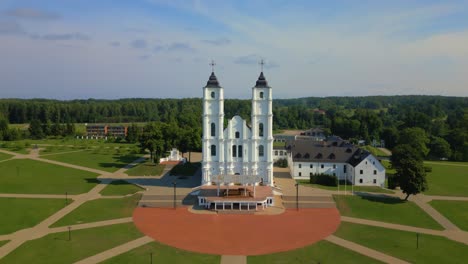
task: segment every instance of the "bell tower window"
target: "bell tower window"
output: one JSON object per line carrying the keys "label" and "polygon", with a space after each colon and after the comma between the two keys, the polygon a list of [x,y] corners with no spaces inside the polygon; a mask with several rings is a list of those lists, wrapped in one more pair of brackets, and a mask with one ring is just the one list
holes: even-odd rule
{"label": "bell tower window", "polygon": [[211,156],[216,156],[216,145],[211,145]]}
{"label": "bell tower window", "polygon": [[216,134],[216,127],[215,123],[211,123],[211,135],[213,138]]}
{"label": "bell tower window", "polygon": [[263,157],[264,155],[264,146],[263,145],[259,145],[259,157]]}
{"label": "bell tower window", "polygon": [[240,138],[240,134],[237,130],[237,132],[235,132],[235,137],[236,139]]}
{"label": "bell tower window", "polygon": [[214,100],[215,96],[215,92],[211,92],[211,98],[213,98]]}
{"label": "bell tower window", "polygon": [[260,91],[259,96],[262,100],[264,98],[264,94],[265,93],[261,92]]}
{"label": "bell tower window", "polygon": [[262,137],[264,136],[264,127],[263,123],[260,123],[259,126],[259,136]]}

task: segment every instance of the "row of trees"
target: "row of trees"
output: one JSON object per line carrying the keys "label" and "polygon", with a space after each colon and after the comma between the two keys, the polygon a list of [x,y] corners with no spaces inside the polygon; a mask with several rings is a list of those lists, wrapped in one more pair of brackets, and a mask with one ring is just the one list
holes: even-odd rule
{"label": "row of trees", "polygon": [[[405,129],[420,128],[424,133],[423,140],[428,151],[425,158],[448,158],[454,160],[468,160],[468,99],[457,97],[425,96],[375,96],[371,97],[345,97],[282,99],[274,100],[273,119],[274,129],[306,129],[311,127],[320,126],[326,130],[347,139],[363,139],[369,142],[383,139],[390,149],[396,146],[401,138],[406,138]],[[130,122],[159,122],[201,130],[202,99],[196,98],[186,99],[158,99],[78,100],[66,101],[34,99],[29,100],[15,99],[0,99],[0,111],[9,123],[30,123],[37,119],[41,124],[47,124],[43,128],[45,135],[58,134],[56,129],[50,132],[54,124]],[[225,117],[230,118],[236,114],[250,121],[251,100],[225,100]],[[13,131],[11,136],[6,138],[14,138],[17,131]],[[64,128],[65,134],[70,131]],[[324,113],[316,109],[324,110]]]}

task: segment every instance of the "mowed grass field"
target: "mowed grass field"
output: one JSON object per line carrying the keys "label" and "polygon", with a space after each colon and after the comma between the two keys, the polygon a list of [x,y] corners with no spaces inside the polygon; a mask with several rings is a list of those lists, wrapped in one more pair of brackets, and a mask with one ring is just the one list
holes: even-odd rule
{"label": "mowed grass field", "polygon": [[442,230],[441,226],[414,203],[409,201],[404,201],[398,198],[369,196],[333,195],[338,209],[341,215],[346,216],[366,219],[398,224],[434,229]]}
{"label": "mowed grass field", "polygon": [[416,233],[397,230],[393,230],[379,227],[368,226],[350,223],[342,222],[338,230],[335,235],[342,238],[401,259],[413,263],[432,263],[436,264],[443,263],[465,263],[468,256],[467,246],[461,243],[456,242],[443,237],[429,235],[423,234],[419,234],[419,242],[418,249],[416,243],[417,235]]}
{"label": "mowed grass field", "polygon": [[2,162],[0,162],[0,193],[14,193],[37,194],[65,194],[66,191],[69,194],[78,194],[87,192],[97,184],[97,174],[85,171],[65,167],[53,164],[27,159],[15,159]]}
{"label": "mowed grass field", "polygon": [[94,255],[143,236],[131,222],[127,224],[120,224],[102,227],[78,230],[71,230],[71,240],[68,239],[68,232],[54,233],[41,238],[29,241],[23,244],[15,250],[0,260],[0,263],[24,263],[47,264],[55,264],[72,263]]}
{"label": "mowed grass field", "polygon": [[165,165],[161,164],[157,164],[149,162],[143,162],[145,163],[141,163],[134,167],[130,168],[130,169],[125,171],[126,174],[130,176],[156,176],[161,175],[165,167]]}
{"label": "mowed grass field", "polygon": [[310,185],[309,180],[304,180],[300,179],[302,180],[295,180],[301,185],[328,190],[337,191],[344,191],[346,187],[346,191],[350,191],[354,190],[354,192],[365,192],[380,193],[384,193],[393,194],[394,192],[390,190],[381,188],[377,186],[354,186],[353,189],[351,185],[346,185],[342,184],[338,186],[328,186],[316,184],[311,184]]}
{"label": "mowed grass field", "polygon": [[1,214],[0,221],[0,235],[12,233],[21,229],[33,227],[67,205],[65,199],[41,199],[19,198],[0,198],[0,210]]}
{"label": "mowed grass field", "polygon": [[14,156],[4,153],[0,152],[0,161],[8,159]]}
{"label": "mowed grass field", "polygon": [[468,231],[468,201],[452,201],[432,200],[429,204],[446,217],[454,224],[465,231]]}
{"label": "mowed grass field", "polygon": [[125,264],[129,263],[136,264],[145,264],[150,263],[150,255],[152,252],[152,263],[157,264],[183,264],[187,263],[194,264],[220,264],[220,255],[213,255],[203,254],[181,250],[176,248],[167,246],[157,242],[152,242],[150,243],[114,257],[106,261],[102,262],[102,264]]}
{"label": "mowed grass field", "polygon": [[51,155],[44,156],[44,158],[86,167],[105,171],[110,172],[114,172],[130,163],[135,160],[142,156],[137,154],[117,153],[114,151],[110,151],[104,150],[101,152],[94,150],[88,150],[80,152],[74,152],[61,154]]}
{"label": "mowed grass field", "polygon": [[117,181],[113,181],[106,186],[100,193],[104,196],[112,196],[117,195],[117,196],[133,194],[144,189],[136,185],[135,185],[123,180],[115,180]]}
{"label": "mowed grass field", "polygon": [[427,173],[427,180],[429,189],[423,194],[432,195],[457,196],[468,196],[468,162],[464,163],[440,162],[425,162],[424,165],[432,167],[432,172]]}
{"label": "mowed grass field", "polygon": [[135,195],[123,198],[109,199],[102,199],[104,198],[89,201],[83,204],[52,225],[52,227],[71,225],[101,221],[121,218],[128,217],[132,217],[133,211],[141,197],[141,194],[135,194]]}
{"label": "mowed grass field", "polygon": [[348,263],[352,264],[353,263],[359,264],[364,263],[383,263],[355,252],[336,245],[326,241],[320,241],[312,245],[303,248],[290,251],[265,255],[253,256],[248,256],[248,264],[285,264],[308,263]]}

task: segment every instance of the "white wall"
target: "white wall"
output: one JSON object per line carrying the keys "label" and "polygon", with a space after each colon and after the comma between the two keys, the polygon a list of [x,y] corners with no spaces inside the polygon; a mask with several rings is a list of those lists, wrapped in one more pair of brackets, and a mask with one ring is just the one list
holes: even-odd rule
{"label": "white wall", "polygon": [[355,168],[354,173],[354,177],[355,185],[370,186],[378,186],[385,187],[385,169],[381,163],[373,155],[369,155],[369,156],[359,163]]}
{"label": "white wall", "polygon": [[[314,174],[318,174],[322,173],[330,175],[334,175],[338,177],[339,180],[348,178],[350,181],[353,173],[348,169],[352,166],[346,163],[336,163],[320,162],[322,163],[316,162],[295,162],[290,167],[292,176],[297,179],[310,179],[310,173]],[[346,166],[346,174],[344,171],[344,166]]]}

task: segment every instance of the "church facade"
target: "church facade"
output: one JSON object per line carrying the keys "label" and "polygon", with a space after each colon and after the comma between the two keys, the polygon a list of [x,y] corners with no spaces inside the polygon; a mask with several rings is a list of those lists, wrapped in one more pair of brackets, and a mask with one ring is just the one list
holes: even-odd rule
{"label": "church facade", "polygon": [[225,127],[224,102],[224,91],[213,71],[206,85],[203,89],[203,118],[202,159],[202,185],[211,185],[219,175],[223,176],[232,175],[242,183],[242,177],[250,177],[255,176],[264,185],[273,185],[273,156],[272,111],[272,89],[268,84],[262,71],[252,90],[252,108],[250,124],[239,116],[232,117]]}

